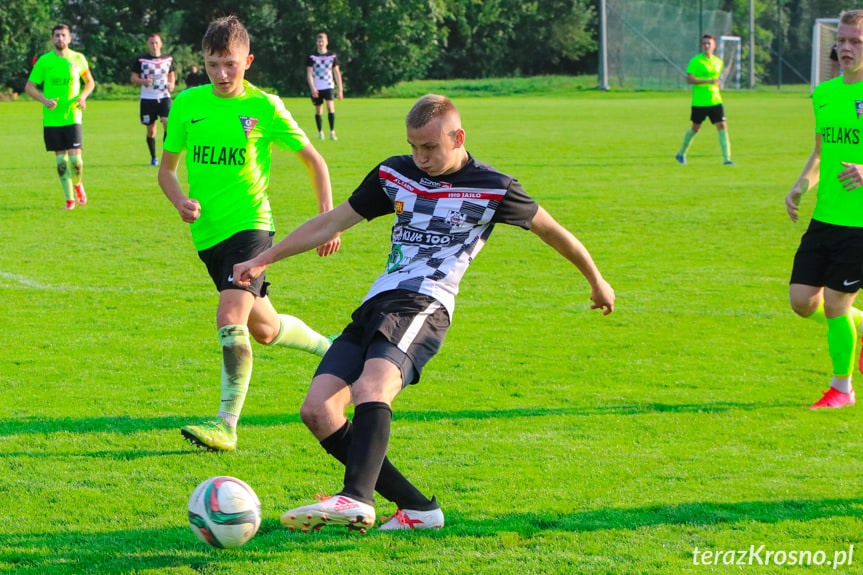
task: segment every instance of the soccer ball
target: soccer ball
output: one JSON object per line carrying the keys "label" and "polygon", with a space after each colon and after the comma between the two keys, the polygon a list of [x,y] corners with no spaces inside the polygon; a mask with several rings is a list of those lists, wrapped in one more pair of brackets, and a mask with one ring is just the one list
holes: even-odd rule
{"label": "soccer ball", "polygon": [[188,516],[191,529],[199,539],[217,548],[235,548],[244,544],[256,534],[261,522],[261,507],[259,499],[254,492],[245,482],[230,476],[220,476],[207,479],[196,487],[188,503]]}

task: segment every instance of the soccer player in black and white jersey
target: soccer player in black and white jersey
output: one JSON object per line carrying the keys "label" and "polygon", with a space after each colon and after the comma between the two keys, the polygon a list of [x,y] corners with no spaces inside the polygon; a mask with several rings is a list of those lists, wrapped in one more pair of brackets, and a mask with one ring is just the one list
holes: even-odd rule
{"label": "soccer player in black and white jersey", "polygon": [[315,108],[315,118],[319,139],[324,140],[322,120],[323,104],[326,100],[331,140],[337,140],[335,129],[335,111],[334,98],[343,99],[343,87],[338,58],[336,54],[328,50],[328,36],[324,33],[319,33],[316,38],[317,51],[308,56],[306,64],[307,80],[310,89],[312,102]]}
{"label": "soccer player in black and white jersey", "polygon": [[[344,486],[337,495],[284,513],[280,521],[291,530],[311,531],[330,523],[363,531],[375,523],[374,491],[398,505],[398,511],[381,526],[383,530],[441,528],[445,518],[435,498],[428,499],[396,469],[387,456],[393,400],[408,384],[416,384],[427,361],[438,352],[448,329],[460,280],[497,223],[514,225],[531,231],[576,266],[591,286],[592,309],[602,309],[605,316],[613,311],[615,295],[581,242],[529,196],[517,180],[472,157],[465,149],[465,135],[458,112],[448,97],[427,94],[418,100],[406,117],[407,139],[413,154],[388,158],[372,170],[346,202],[300,226],[279,243],[253,259],[233,266],[234,282],[243,287],[278,260],[316,248],[357,223],[388,214],[396,214],[386,271],[377,278],[350,322],[321,361],[300,411],[302,420],[329,454],[345,465]],[[350,402],[355,406],[353,422],[344,417]]]}
{"label": "soccer player in black and white jersey", "polygon": [[163,140],[167,125],[167,121],[171,105],[171,94],[175,86],[175,73],[173,65],[173,58],[169,55],[160,53],[163,43],[161,37],[157,34],[152,34],[147,39],[148,54],[144,54],[137,57],[132,64],[131,84],[141,86],[140,107],[140,123],[146,126],[146,139],[151,158],[150,166],[158,166],[155,138],[157,129],[156,122],[160,118],[163,125]]}

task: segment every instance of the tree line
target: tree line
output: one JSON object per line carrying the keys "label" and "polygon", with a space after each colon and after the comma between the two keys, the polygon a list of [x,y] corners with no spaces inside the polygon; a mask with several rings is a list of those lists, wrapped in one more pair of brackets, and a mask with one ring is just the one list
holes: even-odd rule
{"label": "tree line", "polygon": [[[192,64],[201,65],[200,41],[210,20],[229,14],[237,14],[249,29],[255,61],[248,75],[251,82],[288,96],[306,93],[305,58],[313,50],[316,33],[327,32],[331,49],[339,54],[347,93],[361,96],[402,81],[425,78],[439,79],[526,76],[549,74],[592,74],[597,72],[598,0],[250,0],[240,3],[233,0],[4,0],[0,5],[0,87],[21,92],[35,57],[50,50],[50,28],[57,22],[69,23],[73,33],[72,48],[86,55],[98,82],[128,83],[132,58],[145,51],[146,35],[156,32],[163,37],[165,52],[173,55],[182,78]],[[849,4],[844,0],[755,0],[756,75],[759,82],[776,83],[781,53],[784,78],[796,83],[809,74],[812,25],[816,17],[834,17]],[[748,62],[749,0],[720,0],[721,8],[734,13],[734,33],[744,38],[744,62]],[[691,2],[695,0],[655,0],[659,2]]]}

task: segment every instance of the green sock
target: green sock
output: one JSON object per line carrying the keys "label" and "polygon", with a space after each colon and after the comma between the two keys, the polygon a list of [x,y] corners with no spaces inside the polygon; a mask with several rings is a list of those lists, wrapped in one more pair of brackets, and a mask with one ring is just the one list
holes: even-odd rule
{"label": "green sock", "polygon": [[83,172],[83,163],[82,156],[80,155],[69,156],[68,166],[71,176],[72,185],[75,186],[81,184]]}
{"label": "green sock", "polygon": [[685,134],[683,141],[682,146],[679,152],[680,154],[685,156],[689,149],[691,145],[692,140],[697,133],[691,130],[693,129],[689,129]]}
{"label": "green sock", "polygon": [[822,325],[828,325],[824,310],[823,299],[819,304],[818,308],[809,316],[805,319],[811,319]]}
{"label": "green sock", "polygon": [[303,350],[323,357],[330,345],[329,339],[310,328],[300,319],[289,315],[279,314],[281,325],[279,333],[269,345],[278,345]]}
{"label": "green sock", "polygon": [[70,171],[68,168],[68,155],[64,154],[62,155],[56,155],[57,170],[58,174],[65,198],[67,201],[74,200],[73,186]]}
{"label": "green sock", "polygon": [[219,416],[235,424],[241,412],[248,389],[252,370],[252,351],[248,328],[242,325],[229,325],[221,328],[218,333],[223,353],[223,358],[221,376],[221,402]]}
{"label": "green sock", "polygon": [[828,331],[828,347],[833,367],[833,373],[838,379],[847,377],[853,372],[853,360],[857,336],[851,313],[840,317],[827,319]]}
{"label": "green sock", "polygon": [[731,154],[730,143],[727,131],[727,128],[719,131],[719,140],[723,156],[723,160],[727,162],[731,160]]}
{"label": "green sock", "polygon": [[863,311],[856,308],[852,307],[849,312],[849,316],[850,315],[854,324],[855,329],[859,334],[861,323],[863,320]]}

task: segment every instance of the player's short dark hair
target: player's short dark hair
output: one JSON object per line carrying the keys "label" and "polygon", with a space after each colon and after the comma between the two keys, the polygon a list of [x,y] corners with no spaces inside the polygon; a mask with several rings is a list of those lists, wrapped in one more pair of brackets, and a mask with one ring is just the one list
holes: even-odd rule
{"label": "player's short dark hair", "polygon": [[434,119],[443,117],[452,112],[459,113],[451,100],[445,96],[434,94],[427,94],[418,99],[407,115],[406,120],[407,127],[414,129],[422,128]]}
{"label": "player's short dark hair", "polygon": [[237,47],[249,49],[250,45],[248,32],[236,16],[230,15],[211,22],[202,40],[202,48],[205,53],[212,54],[225,54],[233,48]]}
{"label": "player's short dark hair", "polygon": [[840,23],[844,24],[849,25],[859,26],[863,21],[863,10],[848,10],[846,11],[842,11],[840,15]]}
{"label": "player's short dark hair", "polygon": [[65,30],[71,34],[71,32],[70,28],[67,24],[63,23],[57,23],[52,29],[52,34],[58,30]]}
{"label": "player's short dark hair", "polygon": [[708,38],[714,41],[714,43],[716,43],[716,39],[713,35],[704,33],[701,38],[702,39]]}
{"label": "player's short dark hair", "polygon": [[161,40],[162,39],[160,34],[155,32],[154,32],[147,35],[146,39],[149,39],[153,37],[157,37]]}

